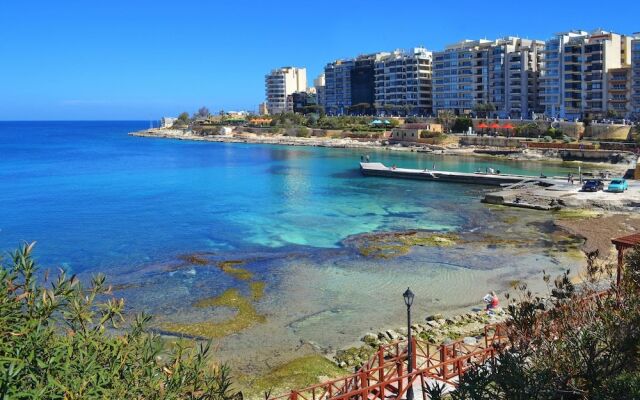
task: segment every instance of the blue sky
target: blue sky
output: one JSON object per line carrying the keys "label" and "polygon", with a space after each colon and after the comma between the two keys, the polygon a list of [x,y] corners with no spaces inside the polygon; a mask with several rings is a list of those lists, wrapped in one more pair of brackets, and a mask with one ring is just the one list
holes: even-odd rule
{"label": "blue sky", "polygon": [[53,1],[6,0],[0,7],[0,120],[153,119],[206,105],[212,110],[254,109],[263,99],[263,75],[273,68],[286,65],[306,66],[310,80],[320,73],[326,62],[363,53],[424,45],[433,51],[460,39],[493,38],[510,35],[546,40],[555,32],[578,28],[588,30],[600,27],[622,33],[640,32],[640,0],[602,2],[580,1],[459,1],[454,2],[353,0],[297,1],[205,1],[121,0],[97,1],[75,0]]}

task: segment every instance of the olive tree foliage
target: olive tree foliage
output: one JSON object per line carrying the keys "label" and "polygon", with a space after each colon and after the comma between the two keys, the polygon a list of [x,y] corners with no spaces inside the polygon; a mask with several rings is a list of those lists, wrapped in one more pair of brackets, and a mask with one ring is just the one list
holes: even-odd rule
{"label": "olive tree foliage", "polygon": [[613,282],[611,266],[599,261],[596,254],[589,254],[585,283],[576,288],[567,272],[553,281],[547,274],[544,278],[549,290],[548,298],[537,297],[522,284],[519,295],[508,307],[512,320],[506,325],[510,346],[502,350],[497,361],[475,366],[462,376],[458,390],[446,396],[455,400],[478,399],[604,399],[640,399],[640,248],[636,248],[628,254],[621,287],[617,287],[612,283],[608,291],[602,291],[602,281]]}
{"label": "olive tree foliage", "polygon": [[0,268],[0,399],[206,399],[225,400],[240,397],[232,389],[227,366],[210,366],[209,361],[210,344],[170,343],[153,334],[147,333],[145,328],[151,319],[148,315],[138,315],[124,330],[123,300],[114,298],[105,284],[104,276],[96,276],[86,288],[75,276],[68,277],[62,270],[53,281],[39,272],[32,258],[33,243],[14,252]]}

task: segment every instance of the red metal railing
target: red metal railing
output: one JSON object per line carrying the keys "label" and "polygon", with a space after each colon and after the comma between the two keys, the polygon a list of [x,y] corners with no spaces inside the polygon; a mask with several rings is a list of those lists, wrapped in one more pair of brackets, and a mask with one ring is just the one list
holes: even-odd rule
{"label": "red metal railing", "polygon": [[[482,364],[496,357],[498,350],[508,344],[503,325],[489,325],[484,328],[484,341],[474,344],[468,344],[461,340],[446,344],[436,345],[412,338],[412,361],[413,373],[407,374],[405,370],[407,358],[407,341],[399,341],[381,347],[358,371],[353,374],[303,389],[293,391],[288,394],[270,399],[271,400],[377,400],[400,399],[406,392],[409,387],[419,381],[422,388],[428,378],[455,385],[460,376],[475,364]],[[423,400],[427,399],[423,391]]]}

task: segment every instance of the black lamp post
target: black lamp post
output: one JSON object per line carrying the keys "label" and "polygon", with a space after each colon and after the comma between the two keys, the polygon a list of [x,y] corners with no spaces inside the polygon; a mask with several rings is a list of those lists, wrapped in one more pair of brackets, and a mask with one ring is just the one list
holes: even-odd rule
{"label": "black lamp post", "polygon": [[[407,359],[408,363],[407,371],[409,375],[413,372],[412,361],[412,350],[411,323],[411,314],[410,310],[415,296],[413,292],[408,288],[403,294],[404,301],[407,308],[407,332],[408,342],[407,351],[408,355]],[[413,385],[409,385],[407,391],[406,400],[414,400]]]}

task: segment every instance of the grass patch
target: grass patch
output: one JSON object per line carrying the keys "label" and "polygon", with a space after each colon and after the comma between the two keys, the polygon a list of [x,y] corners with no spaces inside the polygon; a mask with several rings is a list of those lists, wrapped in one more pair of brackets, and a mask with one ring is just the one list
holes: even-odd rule
{"label": "grass patch", "polygon": [[237,311],[236,315],[231,319],[221,322],[216,322],[210,321],[187,323],[169,322],[162,324],[161,328],[170,332],[195,336],[211,338],[220,338],[243,330],[255,324],[266,322],[266,317],[257,313],[257,312],[249,300],[241,295],[237,289],[229,289],[221,295],[217,297],[202,299],[193,304],[196,307],[227,307]]}
{"label": "grass patch", "polygon": [[232,260],[228,261],[218,262],[218,267],[224,272],[240,280],[246,281],[251,279],[253,275],[250,271],[238,267],[238,265],[242,265],[246,262],[238,260]]}
{"label": "grass patch", "polygon": [[553,215],[558,219],[567,220],[584,219],[588,219],[600,217],[602,213],[593,210],[581,209],[564,209],[553,212]]}
{"label": "grass patch", "polygon": [[263,393],[272,389],[272,395],[276,396],[294,389],[300,389],[320,382],[320,378],[324,377],[333,378],[345,375],[346,371],[338,367],[332,362],[324,357],[319,355],[309,355],[292,360],[275,368],[269,372],[250,382],[243,382],[240,378],[240,385],[245,387],[242,393],[253,398],[262,398]]}

